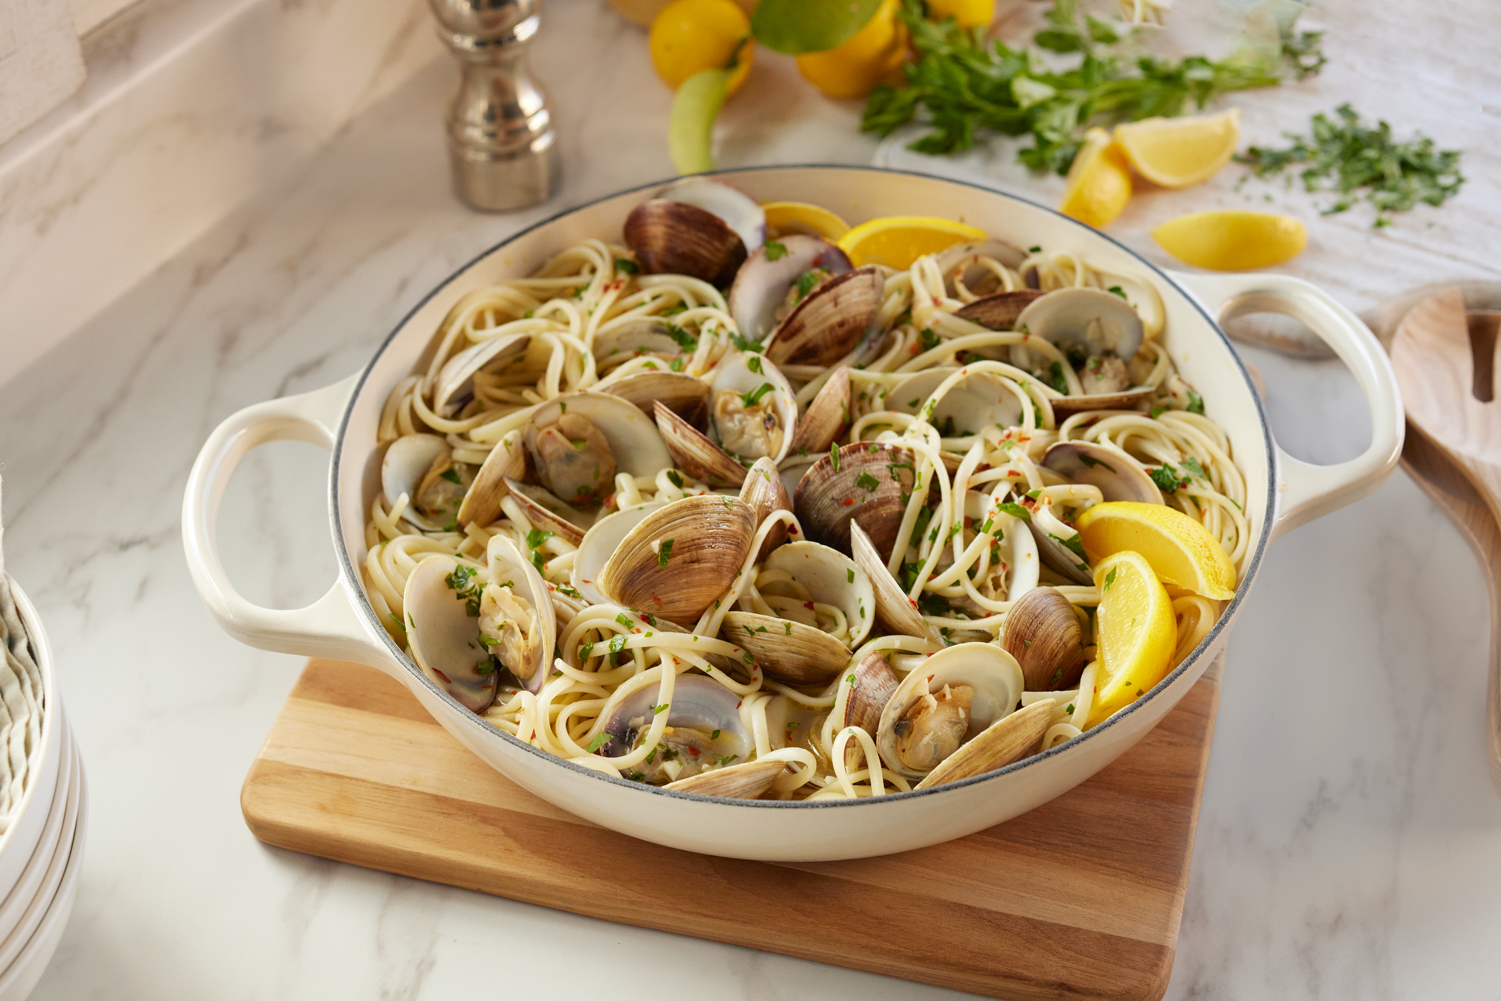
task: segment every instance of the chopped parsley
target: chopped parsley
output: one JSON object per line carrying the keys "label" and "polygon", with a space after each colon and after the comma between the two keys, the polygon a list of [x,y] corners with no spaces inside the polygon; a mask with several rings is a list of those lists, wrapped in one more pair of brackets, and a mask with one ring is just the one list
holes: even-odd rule
{"label": "chopped parsley", "polygon": [[830,444],[830,461],[834,472],[838,472],[840,468],[839,449],[837,442]]}
{"label": "chopped parsley", "polygon": [[459,564],[452,572],[445,576],[446,585],[464,599],[468,617],[477,618],[480,612],[482,585],[474,580],[478,570]]}
{"label": "chopped parsley", "polygon": [[1067,394],[1068,386],[1061,362],[1053,361],[1050,365],[1048,383],[1051,388],[1062,394]]}
{"label": "chopped parsley", "polygon": [[1117,568],[1112,568],[1107,574],[1103,583],[1102,591],[1108,591],[1115,581],[1117,573]]}
{"label": "chopped parsley", "polygon": [[598,752],[605,744],[609,743],[613,736],[610,732],[604,731],[599,734],[587,745],[586,750],[590,753]]}
{"label": "chopped parsley", "polygon": [[787,249],[784,244],[774,240],[768,240],[763,245],[765,249],[766,257],[768,261],[777,261],[787,254]]}
{"label": "chopped parsley", "polygon": [[761,351],[761,344],[757,341],[746,337],[734,331],[730,331],[728,335],[731,341],[737,349],[743,352],[758,353]]}
{"label": "chopped parsley", "polygon": [[667,539],[662,541],[657,554],[659,569],[666,569],[674,543],[674,539]]}
{"label": "chopped parsley", "polygon": [[763,396],[774,388],[772,384],[768,382],[763,384],[754,390],[741,395],[742,403],[746,408],[756,405]]}
{"label": "chopped parsley", "polygon": [[856,481],[856,486],[864,490],[868,493],[873,492],[879,488],[880,482],[867,471],[862,471]]}
{"label": "chopped parsley", "polygon": [[817,271],[809,270],[800,274],[797,280],[797,293],[795,301],[800,301],[808,295],[818,284],[821,277]]}
{"label": "chopped parsley", "polygon": [[462,484],[462,480],[456,470],[451,468],[446,470],[440,475],[442,479],[455,484]]}
{"label": "chopped parsley", "polygon": [[626,274],[635,275],[640,273],[639,265],[632,261],[627,259],[615,259],[614,264],[615,270]]}
{"label": "chopped parsley", "polygon": [[1127,300],[1126,294],[1120,285],[1112,285],[1107,290],[1109,293],[1117,296],[1123,300]]}
{"label": "chopped parsley", "polygon": [[676,469],[668,469],[666,473],[667,478],[672,485],[678,489],[682,489],[684,485],[682,477]]}
{"label": "chopped parsley", "polygon": [[1204,415],[1205,411],[1204,402],[1202,397],[1196,390],[1190,389],[1188,392],[1189,400],[1188,404],[1185,408],[1187,412],[1200,415]]}
{"label": "chopped parsley", "polygon": [[756,374],[764,374],[761,359],[758,355],[747,359],[746,363],[749,370]]}
{"label": "chopped parsley", "polygon": [[1030,514],[1027,509],[1019,504],[1012,502],[1004,502],[998,505],[998,509],[1003,512],[1030,523],[1031,519]]}
{"label": "chopped parsley", "polygon": [[1102,467],[1112,473],[1116,473],[1115,469],[1107,463],[1084,452],[1079,452],[1079,459],[1088,467]]}

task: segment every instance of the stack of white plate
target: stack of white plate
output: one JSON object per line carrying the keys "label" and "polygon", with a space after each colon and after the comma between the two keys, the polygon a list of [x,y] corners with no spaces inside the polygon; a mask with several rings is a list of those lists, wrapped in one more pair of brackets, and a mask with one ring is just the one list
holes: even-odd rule
{"label": "stack of white plate", "polygon": [[20,803],[0,841],[0,1001],[22,1001],[32,992],[56,949],[74,903],[85,838],[87,807],[86,785],[82,761],[56,687],[51,648],[34,607],[12,579],[11,590],[41,675],[44,707],[39,750],[29,755],[26,763],[27,779]]}

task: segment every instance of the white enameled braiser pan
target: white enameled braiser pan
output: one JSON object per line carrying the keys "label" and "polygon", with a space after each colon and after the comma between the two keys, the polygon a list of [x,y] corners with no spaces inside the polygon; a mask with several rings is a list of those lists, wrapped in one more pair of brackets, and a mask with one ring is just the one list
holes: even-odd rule
{"label": "white enameled braiser pan", "polygon": [[[953,181],[875,169],[812,166],[749,169],[719,176],[759,201],[796,200],[825,206],[854,224],[878,216],[917,215],[957,218],[1015,244],[1078,252],[1108,269],[1146,274],[1154,279],[1167,309],[1165,345],[1183,377],[1201,392],[1208,414],[1226,430],[1247,483],[1247,508],[1254,539],[1239,592],[1198,650],[1142,699],[1077,739],[998,771],[938,788],[860,800],[795,803],[715,799],[649,787],[563,762],[485,723],[431,683],[388,636],[363,594],[358,568],[365,556],[364,521],[378,486],[377,424],[383,403],[395,383],[412,372],[453,303],[478,286],[529,274],[561,250],[588,238],[619,240],[624,217],[657,186],[624,192],[571,210],[518,234],[475,259],[427,296],[386,339],[363,372],[323,390],[252,406],[226,419],[210,436],[193,468],[185,495],[183,522],[186,553],[199,593],[224,629],[242,642],[273,651],[347,659],[377,667],[402,683],[451,734],[496,769],[540,797],[593,822],[647,840],[696,852],[768,860],[814,860],[862,857],[916,848],[972,833],[1016,816],[1066,792],[1116,759],[1168,713],[1220,652],[1259,571],[1268,544],[1292,528],[1366,495],[1388,477],[1400,454],[1404,424],[1393,372],[1377,341],[1356,317],[1320,290],[1300,280],[1272,274],[1204,276],[1162,272],[1109,238],[1055,212],[1015,197]],[[311,442],[330,448],[329,509],[341,577],[321,599],[300,610],[271,610],[251,604],[234,590],[222,566],[215,535],[220,498],[238,461],[255,446],[281,438]],[[1296,460],[1276,446],[1253,384],[1214,319],[1265,311],[1293,314],[1326,340],[1354,374],[1372,411],[1372,441],[1363,455],[1324,468]]]}

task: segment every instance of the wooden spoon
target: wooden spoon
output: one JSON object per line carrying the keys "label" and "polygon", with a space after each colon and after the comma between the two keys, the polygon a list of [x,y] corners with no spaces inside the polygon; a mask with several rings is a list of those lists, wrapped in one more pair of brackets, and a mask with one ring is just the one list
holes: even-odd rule
{"label": "wooden spoon", "polygon": [[1391,356],[1408,418],[1408,433],[1402,462],[1426,493],[1450,515],[1472,546],[1486,572],[1492,612],[1490,672],[1487,695],[1488,738],[1492,784],[1501,795],[1501,403],[1495,402],[1494,363],[1498,314],[1489,311],[1466,313],[1462,291],[1452,288],[1423,298],[1401,318],[1391,345]]}

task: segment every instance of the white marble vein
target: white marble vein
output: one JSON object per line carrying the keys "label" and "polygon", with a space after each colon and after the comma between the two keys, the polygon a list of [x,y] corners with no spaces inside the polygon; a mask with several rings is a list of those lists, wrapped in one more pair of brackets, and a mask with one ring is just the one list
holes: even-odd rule
{"label": "white marble vein", "polygon": [[[557,207],[668,172],[660,135],[667,107],[638,42],[615,44],[625,29],[584,1],[551,0],[537,54],[560,115],[567,183],[557,205],[509,217],[473,216],[451,199],[438,121],[452,69],[435,64],[366,115],[278,189],[226,219],[0,392],[0,461],[5,464],[9,566],[36,601],[51,630],[65,695],[91,775],[92,829],[77,910],[36,999],[431,999],[473,995],[595,999],[667,982],[677,992],[724,999],[960,997],[939,989],[580,917],[264,848],[245,829],[236,799],[242,778],[296,674],[297,660],[242,648],[216,629],[194,595],[181,555],[177,520],[184,477],[207,431],[239,406],[319,387],[350,373],[422,292],[482,248]],[[1487,628],[1483,582],[1463,542],[1413,485],[1399,475],[1373,498],[1291,535],[1273,550],[1232,642],[1171,998],[1496,998],[1494,941],[1501,932],[1501,807],[1486,778],[1481,727]],[[286,444],[259,452],[236,477],[221,522],[230,571],[249,597],[290,607],[320,594],[332,574],[319,450]],[[759,58],[758,76],[773,100],[732,104],[724,137],[727,162],[868,161],[875,143],[852,133],[855,110],[811,98],[781,59]],[[1355,453],[1368,433],[1351,380],[1334,364],[1305,365],[1260,354],[1278,434],[1296,454],[1329,462]]]}

